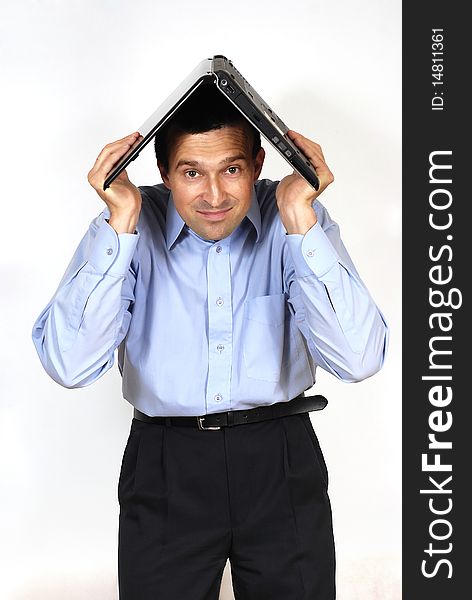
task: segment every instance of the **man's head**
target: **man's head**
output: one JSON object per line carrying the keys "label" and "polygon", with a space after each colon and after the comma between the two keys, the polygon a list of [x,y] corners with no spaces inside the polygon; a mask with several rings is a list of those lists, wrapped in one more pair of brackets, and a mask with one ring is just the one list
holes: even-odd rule
{"label": "man's head", "polygon": [[156,137],[155,147],[158,164],[164,184],[172,191],[175,207],[188,226],[204,239],[218,240],[228,236],[242,221],[250,208],[253,186],[260,173],[264,159],[264,151],[261,147],[259,134],[227,99],[212,84],[200,86]]}

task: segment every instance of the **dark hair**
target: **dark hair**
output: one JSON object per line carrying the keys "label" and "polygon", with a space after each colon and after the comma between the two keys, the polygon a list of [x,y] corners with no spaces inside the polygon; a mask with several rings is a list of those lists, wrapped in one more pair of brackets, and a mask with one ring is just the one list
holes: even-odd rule
{"label": "dark hair", "polygon": [[170,146],[177,135],[202,133],[228,126],[242,126],[253,139],[252,158],[255,158],[261,146],[261,139],[259,133],[221,92],[217,90],[214,83],[203,84],[193,92],[169,121],[158,133],[155,138],[155,149],[156,157],[161,163],[165,171],[168,171]]}

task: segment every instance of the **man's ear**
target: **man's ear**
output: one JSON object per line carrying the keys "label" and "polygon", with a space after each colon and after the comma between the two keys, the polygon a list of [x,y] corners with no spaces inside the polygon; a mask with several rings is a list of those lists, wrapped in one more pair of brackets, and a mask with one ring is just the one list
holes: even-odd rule
{"label": "man's ear", "polygon": [[258,152],[254,161],[254,181],[256,181],[259,177],[261,172],[265,157],[265,151],[263,147],[261,147]]}
{"label": "man's ear", "polygon": [[170,190],[171,188],[167,171],[164,167],[162,163],[158,159],[157,163],[158,169],[159,169],[162,180],[165,186]]}

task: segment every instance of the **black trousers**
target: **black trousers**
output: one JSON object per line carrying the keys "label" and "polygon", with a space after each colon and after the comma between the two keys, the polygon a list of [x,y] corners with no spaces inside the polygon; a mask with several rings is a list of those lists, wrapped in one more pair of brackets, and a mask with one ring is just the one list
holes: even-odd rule
{"label": "black trousers", "polygon": [[118,569],[120,600],[218,600],[223,570],[229,558],[235,600],[333,600],[335,596],[335,559],[330,502],[327,494],[328,476],[322,452],[307,412],[266,421],[207,431],[181,426],[176,427],[133,420],[123,459],[118,487],[118,498],[120,503]]}

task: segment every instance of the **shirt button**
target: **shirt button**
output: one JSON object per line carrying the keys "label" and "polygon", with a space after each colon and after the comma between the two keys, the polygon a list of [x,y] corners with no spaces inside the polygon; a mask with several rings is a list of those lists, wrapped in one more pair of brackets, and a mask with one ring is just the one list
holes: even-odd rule
{"label": "shirt button", "polygon": [[220,344],[218,344],[217,347],[218,352],[220,352],[221,353],[224,349],[224,345]]}
{"label": "shirt button", "polygon": [[216,301],[217,306],[221,307],[222,305],[223,307],[224,302],[223,298],[219,297],[218,297]]}
{"label": "shirt button", "polygon": [[214,397],[215,402],[221,402],[223,399],[222,395],[220,394],[216,394]]}
{"label": "shirt button", "polygon": [[106,251],[107,255],[109,255],[113,254],[113,249],[111,248],[107,248]]}
{"label": "shirt button", "polygon": [[314,256],[314,250],[311,249],[307,251],[306,254],[306,255],[310,257]]}
{"label": "shirt button", "polygon": [[217,253],[221,253],[222,249],[222,248],[220,245],[216,247],[216,251]]}

